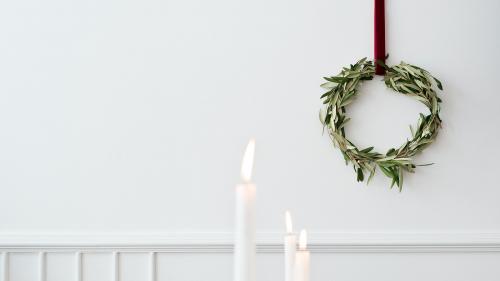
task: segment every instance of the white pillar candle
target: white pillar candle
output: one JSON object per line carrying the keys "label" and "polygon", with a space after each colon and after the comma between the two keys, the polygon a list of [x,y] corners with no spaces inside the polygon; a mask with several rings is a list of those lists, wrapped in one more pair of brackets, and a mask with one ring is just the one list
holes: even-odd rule
{"label": "white pillar candle", "polygon": [[284,240],[284,261],[285,277],[285,281],[293,281],[294,267],[296,251],[296,245],[297,241],[296,236],[293,232],[292,221],[291,216],[289,211],[286,211],[285,216],[286,230],[286,234]]}
{"label": "white pillar candle", "polygon": [[237,185],[236,190],[236,211],[234,255],[234,281],[255,281],[255,256],[256,252],[255,247],[255,202],[256,186],[251,183],[251,177],[253,164],[255,145],[255,140],[251,139],[246,148],[242,163],[241,174],[243,180],[242,184]]}
{"label": "white pillar candle", "polygon": [[294,281],[310,281],[310,253],[307,249],[307,234],[305,230],[302,230],[300,234],[299,241],[299,248],[296,254],[295,260],[294,277]]}

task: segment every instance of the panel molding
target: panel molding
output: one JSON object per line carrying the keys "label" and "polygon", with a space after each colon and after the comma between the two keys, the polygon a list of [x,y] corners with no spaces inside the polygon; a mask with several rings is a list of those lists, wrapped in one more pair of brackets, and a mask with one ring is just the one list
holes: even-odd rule
{"label": "panel molding", "polygon": [[[129,232],[71,233],[65,232],[43,233],[28,232],[22,233],[5,233],[0,233],[0,252],[81,252],[132,252],[197,253],[231,253],[233,249],[232,243],[233,237],[232,232]],[[467,233],[449,232],[421,233],[399,232],[359,232],[355,233],[333,232],[312,232],[308,235],[310,240],[308,248],[313,252],[324,253],[358,253],[369,252],[382,253],[405,252],[500,252],[500,232],[471,232]],[[257,233],[257,252],[262,253],[279,253],[283,251],[282,240],[284,234],[273,232]]]}

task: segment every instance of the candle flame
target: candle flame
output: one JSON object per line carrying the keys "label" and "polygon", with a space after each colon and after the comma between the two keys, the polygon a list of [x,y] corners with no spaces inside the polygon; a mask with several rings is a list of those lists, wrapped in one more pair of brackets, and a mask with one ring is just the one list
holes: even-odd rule
{"label": "candle flame", "polygon": [[250,182],[252,173],[254,159],[255,145],[255,138],[251,138],[248,143],[243,157],[241,169],[241,175],[244,182]]}
{"label": "candle flame", "polygon": [[301,250],[305,250],[307,247],[307,234],[306,230],[302,229],[300,233],[299,242],[299,249]]}
{"label": "candle flame", "polygon": [[286,232],[290,234],[293,232],[292,221],[291,215],[289,211],[287,210],[285,213],[285,220],[286,228]]}

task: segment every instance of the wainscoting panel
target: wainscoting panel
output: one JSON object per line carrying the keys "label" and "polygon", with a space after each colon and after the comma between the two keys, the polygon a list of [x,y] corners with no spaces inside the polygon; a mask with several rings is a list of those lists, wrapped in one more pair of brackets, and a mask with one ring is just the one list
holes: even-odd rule
{"label": "wainscoting panel", "polygon": [[81,260],[82,262],[82,280],[105,281],[113,280],[113,262],[111,253],[103,253],[84,253]]}
{"label": "wainscoting panel", "polygon": [[112,281],[132,281],[141,280],[156,281],[156,261],[157,253],[135,253],[137,252],[129,253],[126,252],[122,253],[116,253],[118,257],[118,262],[115,264],[118,269],[118,276]]}
{"label": "wainscoting panel", "polygon": [[216,253],[202,253],[198,254],[192,253],[179,254],[171,253],[164,253],[162,254],[158,254],[158,272],[158,281],[163,280],[189,281],[198,280],[232,280],[232,254]]}
{"label": "wainscoting panel", "polygon": [[[119,263],[119,274],[115,275],[113,269],[113,253],[100,253],[82,253],[82,274],[78,275],[73,263],[75,255],[56,253],[47,253],[46,276],[41,272],[36,260],[36,254],[24,253],[9,254],[10,264],[10,273],[3,276],[3,281],[98,281],[102,280],[111,281],[206,281],[232,281],[232,255],[225,253],[210,254],[206,253],[156,253],[156,271],[148,271],[151,254],[125,253],[124,263]],[[345,280],[360,281],[366,280],[395,281],[447,280],[462,281],[480,280],[485,281],[498,281],[500,277],[500,256],[499,252],[475,253],[364,253],[317,253],[312,255],[312,280],[317,281]],[[257,258],[258,281],[271,281],[282,280],[282,256],[277,253],[260,253]]]}
{"label": "wainscoting panel", "polygon": [[[0,235],[0,281],[198,281],[232,281],[232,251],[231,234],[184,233],[186,234],[140,235],[135,234],[51,235]],[[446,280],[463,281],[475,280],[490,281],[500,281],[500,236],[494,233],[470,234],[387,234],[366,233],[362,234],[312,233],[310,247],[312,254],[312,281],[348,280],[353,281],[371,280],[398,281]],[[258,281],[274,281],[283,279],[283,260],[280,234],[259,234],[257,269]]]}
{"label": "wainscoting panel", "polygon": [[8,269],[7,280],[25,281],[40,280],[44,280],[39,278],[41,265],[38,259],[38,253],[23,253],[16,252],[7,254],[8,260],[7,262],[9,266]]}
{"label": "wainscoting panel", "polygon": [[76,268],[75,253],[55,252],[57,253],[46,253],[46,266],[47,264],[46,273],[46,280],[62,281],[69,280],[76,280]]}

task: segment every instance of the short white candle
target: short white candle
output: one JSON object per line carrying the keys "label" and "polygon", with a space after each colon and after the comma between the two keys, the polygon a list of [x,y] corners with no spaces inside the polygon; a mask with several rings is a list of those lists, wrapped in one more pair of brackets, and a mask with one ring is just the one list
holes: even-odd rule
{"label": "short white candle", "polygon": [[255,145],[255,140],[251,139],[248,144],[243,158],[241,172],[243,183],[237,185],[236,189],[235,232],[234,259],[234,281],[255,281],[255,202],[256,186],[251,183],[251,177],[253,164]]}
{"label": "short white candle", "polygon": [[297,239],[295,233],[293,233],[293,228],[291,216],[289,211],[286,211],[285,214],[286,234],[284,240],[284,261],[285,277],[285,281],[293,281],[294,267],[296,251],[296,247]]}
{"label": "short white candle", "polygon": [[299,248],[296,254],[295,262],[294,275],[294,281],[310,281],[310,253],[307,249],[307,234],[305,230],[301,230],[299,240]]}

